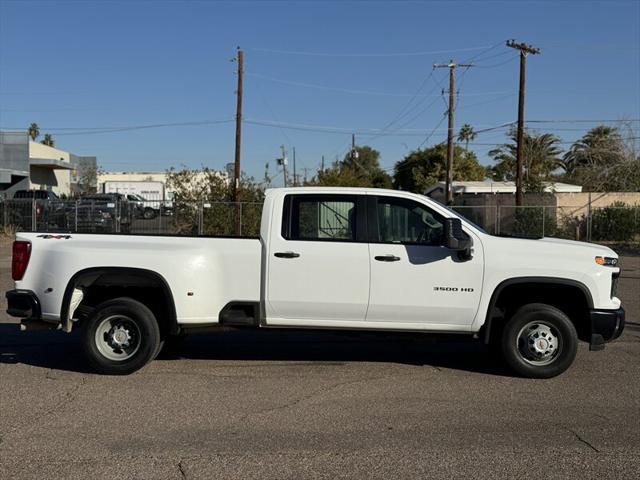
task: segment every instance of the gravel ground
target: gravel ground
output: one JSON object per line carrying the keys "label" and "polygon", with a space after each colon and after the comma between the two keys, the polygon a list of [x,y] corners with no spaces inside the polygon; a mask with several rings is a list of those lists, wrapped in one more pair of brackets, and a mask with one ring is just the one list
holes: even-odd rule
{"label": "gravel ground", "polygon": [[[176,354],[162,356],[138,373],[125,377],[103,377],[87,372],[74,335],[43,331],[21,335],[15,321],[0,313],[0,478],[158,478],[162,479],[233,478],[251,479],[286,478],[512,478],[519,476],[546,478],[638,478],[640,461],[640,256],[625,256],[619,292],[631,322],[622,337],[601,352],[591,352],[582,344],[573,368],[551,381],[514,378],[474,343],[420,340],[404,335],[388,335],[258,331],[215,333],[188,338]],[[0,288],[11,288],[7,247],[0,249]]]}

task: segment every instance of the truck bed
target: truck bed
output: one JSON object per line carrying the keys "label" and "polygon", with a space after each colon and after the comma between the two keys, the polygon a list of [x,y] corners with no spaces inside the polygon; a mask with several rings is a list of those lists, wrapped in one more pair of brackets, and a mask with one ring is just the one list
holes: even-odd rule
{"label": "truck bed", "polygon": [[16,289],[27,288],[34,291],[40,299],[43,319],[59,321],[65,287],[74,274],[87,268],[120,267],[147,270],[158,273],[170,287],[175,303],[177,322],[181,324],[217,323],[220,311],[230,302],[260,302],[261,243],[259,239],[161,236],[131,236],[88,234],[77,234],[17,233],[17,239],[32,241],[31,258],[23,279],[16,283]]}

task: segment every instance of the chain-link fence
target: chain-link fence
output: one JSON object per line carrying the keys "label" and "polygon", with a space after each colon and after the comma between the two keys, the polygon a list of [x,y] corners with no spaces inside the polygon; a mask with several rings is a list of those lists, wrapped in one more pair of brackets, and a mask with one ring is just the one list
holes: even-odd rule
{"label": "chain-link fence", "polygon": [[[165,234],[192,236],[236,236],[239,228],[240,236],[255,237],[259,235],[262,203],[206,202],[182,202],[155,200],[135,202],[87,197],[79,200],[69,200],[13,199],[0,202],[0,218],[4,227],[11,227],[21,231],[56,232]],[[589,241],[640,241],[640,206],[625,206],[618,204],[606,207],[589,208],[589,206],[573,207],[539,206],[454,206],[454,210],[492,234],[537,237],[544,236]]]}
{"label": "chain-link fence", "polygon": [[239,236],[257,237],[259,234],[262,203],[207,202],[177,202],[148,200],[136,202],[109,199],[89,198],[67,201],[63,200],[15,199],[0,202],[0,218],[5,228],[9,227],[20,231],[95,233],[130,233],[151,234],[236,236],[239,228]]}
{"label": "chain-link fence", "polygon": [[503,205],[483,206],[454,206],[454,210],[492,234],[503,235],[541,237],[545,236],[587,241],[640,241],[640,206],[616,205],[593,208],[588,206],[576,207],[540,206],[507,206]]}

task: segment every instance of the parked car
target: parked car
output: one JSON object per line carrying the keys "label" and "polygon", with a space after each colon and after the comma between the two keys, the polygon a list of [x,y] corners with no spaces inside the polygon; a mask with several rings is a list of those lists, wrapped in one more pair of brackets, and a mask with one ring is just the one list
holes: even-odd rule
{"label": "parked car", "polygon": [[131,208],[133,218],[144,218],[144,211],[145,207],[144,204],[145,200],[139,196],[135,194],[125,194]]}
{"label": "parked car", "polygon": [[5,202],[5,207],[7,210],[7,221],[22,230],[53,230],[66,228],[65,202],[58,197],[53,191],[45,190],[18,190],[14,194],[12,199]]}
{"label": "parked car", "polygon": [[93,194],[80,197],[75,204],[68,205],[67,213],[68,223],[72,229],[81,232],[106,233],[128,233],[130,230],[132,209],[125,195],[116,193],[110,194]]}
{"label": "parked car", "polygon": [[551,238],[504,238],[488,234],[453,211],[427,197],[406,192],[377,189],[315,187],[267,190],[259,238],[181,238],[169,236],[46,235],[20,232],[14,244],[12,270],[16,290],[7,292],[8,314],[22,318],[24,328],[49,325],[69,333],[76,324],[81,327],[82,346],[92,367],[105,374],[129,374],[156,357],[165,340],[196,327],[294,328],[414,332],[418,334],[459,334],[479,339],[501,352],[506,364],[523,377],[548,378],[564,372],[575,360],[579,338],[589,343],[591,350],[602,350],[606,342],[620,336],[625,324],[625,314],[615,290],[620,271],[617,253],[605,246]]}
{"label": "parked car", "polygon": [[13,194],[13,199],[29,199],[44,200],[59,201],[59,198],[55,192],[48,190],[18,190]]}

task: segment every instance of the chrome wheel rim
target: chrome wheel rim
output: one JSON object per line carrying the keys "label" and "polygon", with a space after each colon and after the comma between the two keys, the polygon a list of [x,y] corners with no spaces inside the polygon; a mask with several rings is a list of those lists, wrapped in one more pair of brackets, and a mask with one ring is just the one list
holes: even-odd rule
{"label": "chrome wheel rim", "polygon": [[115,361],[124,361],[133,357],[140,348],[141,338],[140,330],[134,321],[130,317],[123,315],[113,315],[103,319],[97,327],[95,335],[95,342],[99,351],[105,358]]}
{"label": "chrome wheel rim", "polygon": [[516,344],[517,350],[524,361],[535,366],[542,366],[551,364],[556,360],[562,349],[562,337],[558,330],[548,322],[542,321],[533,321],[526,324],[519,332],[516,338]]}

